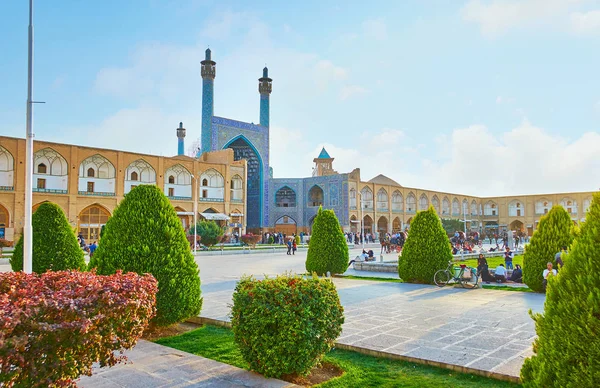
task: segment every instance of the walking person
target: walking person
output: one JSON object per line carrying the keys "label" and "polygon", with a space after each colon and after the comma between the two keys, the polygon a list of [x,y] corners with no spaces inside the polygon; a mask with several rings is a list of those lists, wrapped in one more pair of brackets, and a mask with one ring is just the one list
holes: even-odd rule
{"label": "walking person", "polygon": [[292,247],[292,243],[291,239],[288,239],[286,245],[287,243],[287,255],[291,255],[292,253],[291,254]]}
{"label": "walking person", "polygon": [[294,238],[292,245],[292,253],[294,256],[297,249],[297,244],[295,239]]}

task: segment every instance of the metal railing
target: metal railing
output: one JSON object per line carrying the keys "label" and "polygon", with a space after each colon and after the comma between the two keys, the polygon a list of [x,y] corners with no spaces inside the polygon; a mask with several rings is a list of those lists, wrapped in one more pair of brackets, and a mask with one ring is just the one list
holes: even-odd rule
{"label": "metal railing", "polygon": [[33,188],[32,191],[35,192],[45,193],[60,194],[67,194],[68,192],[67,190],[55,189],[49,189],[37,188]]}
{"label": "metal railing", "polygon": [[96,192],[82,191],[78,191],[79,196],[80,195],[89,196],[115,196],[115,193],[111,192]]}

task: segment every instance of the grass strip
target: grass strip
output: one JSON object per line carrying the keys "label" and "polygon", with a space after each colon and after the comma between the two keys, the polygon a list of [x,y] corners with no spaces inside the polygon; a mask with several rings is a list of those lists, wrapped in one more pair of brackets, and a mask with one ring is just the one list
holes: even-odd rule
{"label": "grass strip", "polygon": [[[498,257],[491,257],[487,258],[488,266],[490,270],[494,269],[501,264],[505,264],[503,255]],[[470,267],[477,268],[477,258],[468,259],[463,261],[458,260],[454,260],[454,264],[457,266],[461,264],[464,264]],[[523,255],[515,255],[513,259],[513,266],[516,267],[517,263],[523,267]]]}
{"label": "grass strip", "polygon": [[366,276],[344,275],[336,275],[335,277],[347,279],[360,280],[382,281],[383,282],[392,282],[403,283],[403,280],[402,280],[398,278],[390,278],[378,277]]}
{"label": "grass strip", "polygon": [[485,289],[489,289],[500,290],[508,291],[527,292],[535,292],[532,290],[528,287],[514,287],[498,285],[489,284],[482,284],[481,287]]}
{"label": "grass strip", "polygon": [[[322,387],[415,387],[436,388],[441,386],[465,388],[476,387],[515,387],[519,385],[479,376],[459,373],[444,369],[401,361],[384,359],[365,355],[356,352],[334,349],[325,357],[325,361],[335,364],[345,371],[345,374],[317,386]],[[158,339],[156,343],[232,365],[245,369],[249,369],[234,341],[233,332],[229,329],[211,326],[207,325],[187,333],[172,337]]]}

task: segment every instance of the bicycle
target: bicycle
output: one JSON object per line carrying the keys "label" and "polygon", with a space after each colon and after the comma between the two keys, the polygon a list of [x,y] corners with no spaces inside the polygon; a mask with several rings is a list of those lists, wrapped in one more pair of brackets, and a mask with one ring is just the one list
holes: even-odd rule
{"label": "bicycle", "polygon": [[464,288],[476,288],[478,284],[478,277],[476,268],[469,267],[463,264],[460,265],[460,269],[457,274],[453,261],[449,261],[448,267],[443,270],[438,270],[434,275],[434,282],[438,287],[442,287],[448,284],[452,280],[456,284],[460,284]]}

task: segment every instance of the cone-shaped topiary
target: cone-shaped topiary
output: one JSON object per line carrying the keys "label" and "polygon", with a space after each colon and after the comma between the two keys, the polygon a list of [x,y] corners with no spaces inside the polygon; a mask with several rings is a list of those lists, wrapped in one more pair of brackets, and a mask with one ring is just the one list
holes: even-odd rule
{"label": "cone-shaped topiary", "polygon": [[[44,201],[32,215],[32,226],[33,230],[32,243],[32,269],[34,273],[43,273],[49,270],[57,271],[62,270],[86,270],[86,265],[84,258],[84,254],[78,243],[77,238],[62,209],[56,204]],[[23,236],[22,234],[15,247],[10,263],[13,271],[21,271],[23,267]]]}
{"label": "cone-shaped topiary", "polygon": [[348,269],[349,255],[346,240],[338,220],[333,210],[324,210],[320,207],[314,220],[308,253],[305,266],[307,271],[311,273],[315,272],[320,275],[324,275],[328,272],[335,274],[343,273]]}
{"label": "cone-shaped topiary", "polygon": [[573,239],[572,230],[574,230],[572,221],[567,211],[562,206],[554,205],[547,215],[541,218],[537,229],[534,233],[529,244],[525,250],[523,265],[523,281],[533,290],[539,292],[543,292],[543,272],[546,267],[548,262],[553,262],[556,269],[555,254],[560,251],[563,246],[569,247]]}
{"label": "cone-shaped topiary", "polygon": [[399,277],[406,282],[423,283],[432,284],[435,272],[441,269],[445,269],[449,263],[453,258],[449,239],[434,208],[431,206],[428,210],[418,212],[411,223],[407,239],[399,259],[398,267]]}
{"label": "cone-shaped topiary", "polygon": [[198,267],[191,252],[183,227],[171,203],[158,187],[151,185],[140,185],[129,192],[115,210],[113,215],[107,222],[102,240],[90,263],[90,268],[96,268],[99,274],[112,274],[121,269],[127,272],[135,272],[139,274],[150,273],[157,279],[159,289],[156,302],[157,314],[152,323],[158,326],[166,326],[196,315],[201,311],[202,302]]}
{"label": "cone-shaped topiary", "polygon": [[580,235],[573,244],[568,258],[557,276],[549,278],[543,315],[537,314],[533,315],[536,325],[537,338],[534,343],[535,356],[526,360],[521,371],[521,378],[525,387],[599,387],[600,381],[600,317],[600,193],[596,193],[580,231]]}

